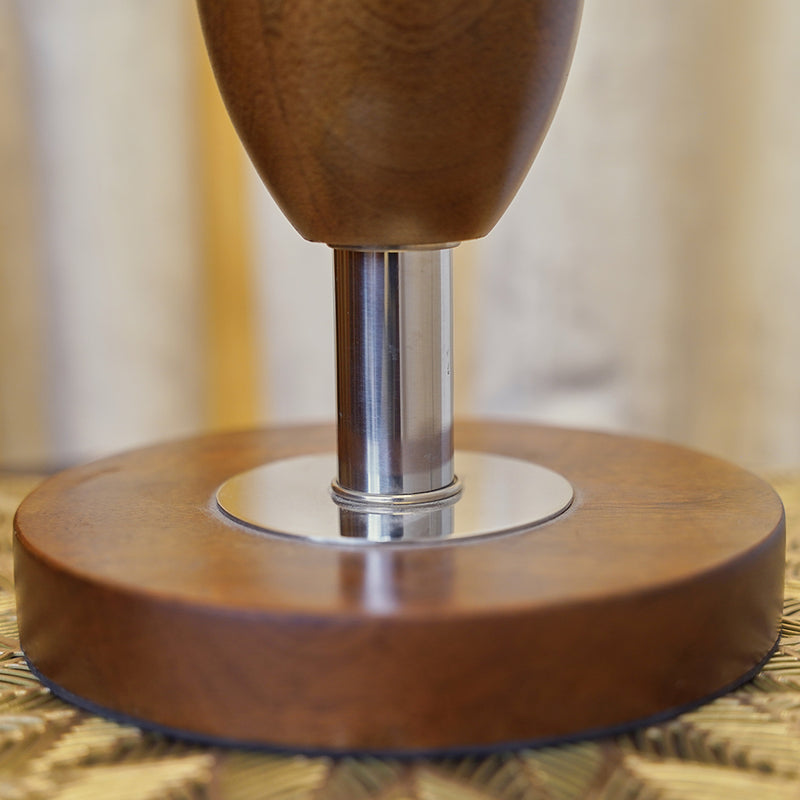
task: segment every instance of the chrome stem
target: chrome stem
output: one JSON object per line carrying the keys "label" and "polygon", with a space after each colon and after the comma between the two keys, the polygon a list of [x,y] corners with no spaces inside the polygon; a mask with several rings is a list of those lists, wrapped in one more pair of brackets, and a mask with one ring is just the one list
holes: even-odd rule
{"label": "chrome stem", "polygon": [[453,464],[452,294],[452,249],[378,251],[334,249],[338,419],[338,477],[333,484],[335,498],[345,504],[364,505],[387,504],[391,506],[441,501],[459,492]]}

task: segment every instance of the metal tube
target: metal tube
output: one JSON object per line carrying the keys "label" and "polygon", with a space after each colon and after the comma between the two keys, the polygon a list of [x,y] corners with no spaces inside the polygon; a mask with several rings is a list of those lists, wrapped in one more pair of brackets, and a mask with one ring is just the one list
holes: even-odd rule
{"label": "metal tube", "polygon": [[441,500],[458,492],[453,463],[452,292],[452,250],[448,248],[439,250],[367,251],[338,249],[334,250],[338,417],[338,478],[334,483],[335,495],[347,502],[410,503]]}

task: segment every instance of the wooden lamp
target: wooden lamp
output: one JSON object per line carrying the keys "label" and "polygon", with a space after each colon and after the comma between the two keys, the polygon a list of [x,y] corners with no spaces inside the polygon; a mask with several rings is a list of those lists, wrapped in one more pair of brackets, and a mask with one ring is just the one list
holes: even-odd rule
{"label": "wooden lamp", "polygon": [[15,520],[15,558],[21,640],[31,667],[56,693],[90,709],[195,739],[306,751],[437,752],[540,742],[629,726],[683,710],[746,680],[768,658],[777,638],[783,586],[784,518],[780,500],[764,482],[731,464],[675,446],[632,438],[519,424],[452,424],[450,253],[455,243],[487,234],[510,202],[542,141],[565,80],[578,25],[581,0],[354,0],[335,3],[316,0],[198,0],[207,43],[232,118],[258,170],[301,235],[334,247],[338,389],[338,428],[304,427],[212,435],[124,454],[54,476],[24,502]]}

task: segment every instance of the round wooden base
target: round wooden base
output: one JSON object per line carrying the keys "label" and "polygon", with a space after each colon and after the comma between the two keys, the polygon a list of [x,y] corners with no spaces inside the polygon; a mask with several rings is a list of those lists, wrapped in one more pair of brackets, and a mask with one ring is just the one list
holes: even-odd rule
{"label": "round wooden base", "polygon": [[511,424],[464,424],[456,431],[458,448],[532,460],[564,475],[575,487],[575,500],[564,515],[530,530],[479,540],[423,545],[348,548],[269,536],[230,521],[215,507],[214,492],[228,476],[279,458],[333,450],[334,432],[326,428],[292,428],[217,435],[145,449],[66,471],[48,481],[22,504],[15,522],[15,556],[21,642],[31,664],[56,691],[94,709],[197,738],[310,751],[408,752],[485,748],[555,739],[616,728],[682,709],[741,681],[767,656],[777,637],[783,585],[784,521],[781,501],[764,482],[734,466],[678,447],[625,437]]}

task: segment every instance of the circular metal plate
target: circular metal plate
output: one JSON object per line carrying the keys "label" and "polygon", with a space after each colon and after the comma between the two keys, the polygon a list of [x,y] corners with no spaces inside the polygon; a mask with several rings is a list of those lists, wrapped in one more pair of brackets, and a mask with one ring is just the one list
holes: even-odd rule
{"label": "circular metal plate", "polygon": [[331,494],[331,479],[337,474],[336,454],[310,455],[274,461],[237,475],[225,482],[216,493],[219,508],[233,519],[272,534],[299,537],[317,542],[356,545],[380,542],[407,543],[426,543],[500,534],[534,526],[556,517],[569,507],[574,496],[570,482],[556,472],[525,460],[480,452],[456,451],[455,465],[463,489],[457,496],[444,501],[402,510],[358,510],[336,503]]}

